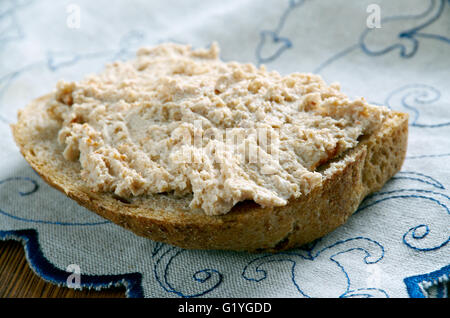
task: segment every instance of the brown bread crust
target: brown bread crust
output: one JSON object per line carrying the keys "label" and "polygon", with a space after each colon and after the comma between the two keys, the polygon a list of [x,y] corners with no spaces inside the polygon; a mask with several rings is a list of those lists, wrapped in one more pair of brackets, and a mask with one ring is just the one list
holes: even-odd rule
{"label": "brown bread crust", "polygon": [[46,125],[46,117],[42,107],[49,95],[36,100],[18,114],[18,123],[11,125],[14,138],[24,157],[32,167],[49,184],[67,195],[83,206],[103,217],[144,237],[189,249],[209,249],[263,251],[278,251],[300,246],[325,235],[346,222],[364,198],[369,194],[380,189],[393,175],[401,169],[406,153],[408,133],[408,114],[391,111],[380,129],[369,136],[363,137],[357,146],[340,158],[339,165],[320,187],[314,189],[308,194],[290,202],[284,207],[263,208],[252,202],[243,202],[235,206],[227,215],[211,216],[183,209],[181,200],[163,194],[139,199],[129,203],[107,193],[94,193],[85,187],[79,174],[80,168],[79,163],[67,162],[61,155],[62,150],[57,141],[57,127],[53,124]]}

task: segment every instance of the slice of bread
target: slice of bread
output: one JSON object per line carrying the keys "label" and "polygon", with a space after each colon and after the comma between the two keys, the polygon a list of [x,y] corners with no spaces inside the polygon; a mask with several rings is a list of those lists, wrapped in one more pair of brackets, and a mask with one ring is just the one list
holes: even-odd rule
{"label": "slice of bread", "polygon": [[[152,48],[142,48],[132,62],[117,62],[107,66],[104,72],[76,83],[58,82],[57,91],[36,100],[19,112],[18,121],[12,128],[15,140],[26,160],[48,183],[89,209],[141,236],[183,247],[195,249],[262,250],[276,251],[298,246],[325,235],[346,221],[367,194],[378,190],[400,169],[406,153],[408,130],[408,115],[369,105],[363,99],[351,101],[334,85],[329,86],[318,76],[294,73],[285,77],[250,64],[226,63],[219,59],[217,45],[212,45],[209,50],[193,50],[188,45],[164,44]],[[262,128],[280,142],[267,147],[256,131]],[[261,151],[259,161],[248,162],[246,149],[252,146]],[[230,144],[222,138],[231,130],[230,137],[240,136],[245,139]],[[202,138],[199,143],[191,141],[199,131]],[[208,137],[207,130],[214,132],[214,138]],[[195,125],[200,121],[205,129]]]}
{"label": "slice of bread", "polygon": [[210,216],[198,211],[186,211],[186,199],[164,194],[138,197],[131,203],[111,193],[97,193],[90,190],[80,176],[80,163],[65,160],[62,154],[64,147],[57,142],[59,126],[49,121],[43,107],[51,95],[47,95],[35,100],[18,113],[18,123],[11,125],[15,140],[25,158],[35,171],[39,173],[46,182],[90,210],[111,221],[132,231],[138,235],[190,249],[213,249],[259,251],[278,251],[300,246],[325,235],[344,223],[357,208],[365,196],[380,189],[401,167],[406,154],[408,131],[408,115],[403,113],[390,112],[380,128],[368,136],[363,136],[356,147],[346,152],[321,168],[326,177],[322,186],[315,188],[308,194],[290,202],[286,206],[265,208],[249,201],[240,202],[226,215]]}

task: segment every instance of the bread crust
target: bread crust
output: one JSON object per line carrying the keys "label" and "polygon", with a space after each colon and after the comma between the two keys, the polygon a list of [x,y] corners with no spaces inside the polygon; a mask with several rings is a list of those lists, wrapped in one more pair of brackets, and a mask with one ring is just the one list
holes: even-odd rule
{"label": "bread crust", "polygon": [[[18,114],[18,123],[11,125],[15,141],[25,159],[38,174],[50,185],[64,193],[84,207],[140,236],[188,249],[211,249],[247,251],[279,251],[297,247],[323,236],[345,223],[357,208],[365,196],[380,189],[393,175],[401,169],[406,153],[408,134],[408,114],[391,111],[380,128],[369,136],[364,136],[356,147],[348,152],[339,160],[344,163],[327,178],[321,187],[314,188],[310,193],[290,202],[286,206],[263,208],[253,202],[241,202],[225,215],[213,216],[181,209],[175,199],[167,199],[161,195],[142,199],[138,202],[127,203],[108,193],[95,193],[85,187],[79,174],[80,164],[67,162],[61,155],[61,150],[57,145],[57,131],[55,127],[46,127],[43,106],[50,95],[46,95],[32,102]],[[37,117],[41,116],[41,121],[32,119]]]}

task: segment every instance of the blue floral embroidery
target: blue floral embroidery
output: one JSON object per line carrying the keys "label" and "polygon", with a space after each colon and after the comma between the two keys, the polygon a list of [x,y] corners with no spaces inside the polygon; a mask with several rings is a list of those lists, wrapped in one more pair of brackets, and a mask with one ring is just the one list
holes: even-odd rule
{"label": "blue floral embroidery", "polygon": [[[313,72],[319,73],[327,67],[338,60],[359,49],[368,56],[378,56],[386,54],[397,49],[399,50],[401,58],[411,58],[417,53],[419,46],[419,42],[418,38],[424,38],[437,40],[443,43],[450,44],[450,38],[443,35],[419,32],[420,31],[436,22],[442,16],[446,3],[450,3],[450,1],[440,0],[438,5],[436,0],[430,0],[429,7],[423,13],[416,15],[408,15],[387,17],[381,20],[382,25],[388,24],[391,28],[393,24],[406,20],[416,20],[419,25],[413,28],[405,30],[401,30],[395,34],[394,43],[385,44],[382,49],[371,48],[370,42],[378,42],[368,38],[370,34],[376,36],[380,30],[367,28],[362,32],[357,43],[351,45],[339,52],[335,54],[315,68]],[[411,44],[411,48],[409,48],[401,41],[407,41]]]}
{"label": "blue floral embroidery", "polygon": [[442,184],[442,183],[437,180],[436,179],[422,173],[415,172],[409,171],[400,171],[393,177],[390,180],[401,180],[401,179],[410,180],[421,182],[425,184],[430,185],[436,188],[444,190],[445,188]]}
{"label": "blue floral embroidery", "polygon": [[[40,219],[36,219],[20,217],[11,213],[4,211],[0,206],[0,215],[2,215],[16,220],[21,221],[28,223],[45,224],[51,225],[70,226],[91,226],[107,224],[112,222],[103,220],[98,222],[69,222],[53,221]],[[18,186],[22,187],[31,188],[28,190],[18,190],[18,194],[22,197],[31,195],[38,191],[39,187],[38,182],[28,177],[12,177],[0,181],[0,188],[7,184],[13,184],[13,186]]]}
{"label": "blue floral embroidery", "polygon": [[[270,62],[276,59],[286,50],[292,47],[292,43],[290,39],[280,36],[280,34],[284,26],[286,21],[293,10],[303,4],[304,0],[297,1],[293,0],[290,0],[287,8],[283,11],[282,15],[279,20],[277,25],[274,30],[264,30],[260,32],[260,40],[257,46],[256,51],[257,63],[258,65]],[[263,52],[267,50],[271,52],[265,56]]]}
{"label": "blue floral embroidery", "polygon": [[[433,124],[428,124],[420,122],[421,120],[421,108],[430,108],[430,105],[440,100],[441,95],[440,91],[431,86],[423,84],[408,84],[396,89],[389,94],[385,101],[385,105],[390,108],[407,112],[411,115],[410,122],[411,126],[422,128],[437,128],[450,125],[450,121]],[[394,106],[392,100],[397,96],[403,109]]]}
{"label": "blue floral embroidery", "polygon": [[[27,230],[5,231],[0,231],[0,240],[17,240],[23,243],[27,260],[31,267],[39,276],[48,281],[58,285],[65,285],[68,277],[71,273],[61,270],[48,261],[43,254],[39,244],[38,234],[36,230],[28,229]],[[141,298],[144,296],[141,283],[142,277],[142,273],[126,273],[128,274],[108,275],[92,275],[82,274],[80,285],[81,287],[98,289],[107,288],[114,286],[126,286],[126,297],[135,298]]]}
{"label": "blue floral embroidery", "polygon": [[[136,30],[130,30],[121,37],[117,49],[108,49],[87,53],[79,53],[59,51],[47,51],[47,59],[31,63],[0,77],[0,109],[7,106],[2,103],[3,96],[9,87],[23,75],[26,75],[30,72],[42,72],[42,69],[55,73],[62,68],[73,66],[83,61],[98,59],[105,59],[112,61],[129,58],[132,50],[131,49],[132,46],[142,42],[146,35],[142,31]],[[3,114],[0,114],[0,121],[6,124],[10,124],[14,121]]]}
{"label": "blue floral embroidery", "polygon": [[[321,239],[292,252],[258,257],[246,265],[242,275],[248,282],[259,282],[267,278],[268,273],[263,266],[272,262],[285,262],[291,264],[291,280],[298,292],[307,297],[311,296],[296,276],[300,262],[325,260],[345,284],[340,297],[389,297],[384,290],[369,287],[353,288],[351,280],[351,275],[342,263],[337,260],[337,256],[356,250],[364,252],[363,260],[365,264],[375,264],[384,258],[384,247],[378,242],[365,237],[357,237],[337,242],[324,248],[320,247]],[[397,38],[398,42],[386,44],[383,48],[372,48],[370,37],[375,35],[376,30],[365,30],[357,43],[336,54],[318,67],[316,71],[320,71],[335,61],[358,49],[370,56],[378,56],[398,49],[400,58],[412,58],[420,47],[420,39],[433,39],[448,45],[450,41],[447,35],[424,33],[424,29],[442,17],[447,1],[430,0],[430,6],[422,13],[415,16],[399,16],[385,18],[382,23],[395,23],[405,19],[414,19],[418,21],[418,26],[399,32]],[[175,281],[173,269],[176,262],[182,260],[183,254],[189,252],[160,243],[154,243],[151,254],[155,260],[154,266],[154,275],[160,286],[168,293],[183,297],[197,297],[209,294],[223,283],[224,277],[220,271],[209,266],[196,271],[187,279],[195,285],[184,286]],[[403,171],[396,175],[391,182],[414,181],[434,189],[399,189],[392,191],[379,192],[368,198],[361,206],[360,211],[382,202],[405,199],[427,202],[437,206],[439,211],[443,211],[449,214],[448,204],[449,196],[439,192],[445,190],[444,185],[434,178],[419,172]],[[73,65],[85,59],[111,56],[115,59],[121,59],[128,54],[127,48],[130,44],[142,41],[142,32],[132,31],[124,36],[117,50],[108,50],[84,54],[50,51],[46,60],[31,64],[0,78],[0,98],[10,84],[21,75],[36,68],[45,67],[53,73],[61,68]],[[393,108],[400,107],[411,114],[411,126],[430,128],[449,126],[450,122],[427,123],[421,114],[421,107],[439,101],[441,94],[436,88],[422,84],[408,84],[396,89],[387,96],[385,104]],[[293,46],[292,40],[281,35],[284,26],[294,9],[306,2],[290,0],[277,25],[273,30],[262,30],[256,51],[258,64],[272,62]],[[35,229],[21,231],[0,231],[0,239],[18,239],[24,241],[28,259],[33,268],[43,277],[58,284],[64,283],[67,273],[56,268],[42,256]],[[429,240],[433,235],[433,225],[420,223],[410,228],[403,234],[402,243],[409,248],[421,252],[435,251],[447,245],[450,239],[437,242]],[[16,0],[0,2],[0,19],[5,19],[7,28],[0,30],[0,49],[8,42],[23,39],[25,35],[14,14],[15,10],[32,2]],[[87,276],[84,286],[95,287],[104,287],[121,283],[126,285],[129,296],[143,297],[140,272],[122,275]],[[405,278],[405,283],[411,297],[426,297],[421,285],[424,282],[435,283],[448,277],[450,270],[450,265],[431,273]],[[31,177],[12,177],[0,181],[0,188],[4,186],[18,185],[17,196],[27,198],[39,190],[39,183]],[[45,220],[21,218],[0,209],[0,215],[29,223],[63,225],[71,226],[98,225],[102,223],[84,223],[56,222]],[[437,158],[448,157],[449,153],[410,155],[407,159]],[[10,124],[10,119],[0,114],[0,121]]]}
{"label": "blue floral embroidery", "polygon": [[[419,47],[419,42],[417,38],[421,37],[438,40],[450,44],[450,38],[442,35],[425,33],[419,32],[426,27],[434,23],[442,15],[445,6],[446,0],[442,0],[438,1],[434,0],[430,0],[429,6],[423,13],[416,15],[410,15],[387,17],[381,20],[382,25],[397,23],[398,21],[401,27],[404,20],[414,20],[419,22],[419,25],[407,30],[403,30],[396,34],[396,43],[388,45],[380,49],[371,49],[368,43],[367,38],[369,34],[377,32],[377,29],[371,29],[367,28],[360,36],[360,47],[365,54],[374,56],[383,55],[393,50],[398,49],[402,58],[410,58],[415,55]],[[402,40],[410,41],[411,46],[410,50],[404,43],[403,45]]]}
{"label": "blue floral embroidery", "polygon": [[355,213],[358,213],[368,208],[385,201],[396,199],[406,199],[410,201],[417,200],[433,203],[439,208],[436,210],[443,210],[447,217],[448,229],[449,231],[445,238],[438,245],[432,237],[427,243],[426,237],[430,238],[430,225],[420,224],[410,228],[405,232],[402,238],[403,243],[410,248],[425,252],[439,249],[447,245],[450,240],[450,211],[448,206],[450,205],[450,197],[445,194],[429,190],[419,189],[397,189],[399,190],[385,191],[376,193],[367,198]]}
{"label": "blue floral embroidery", "polygon": [[340,295],[335,295],[341,297],[354,297],[358,296],[369,297],[388,297],[388,294],[383,290],[376,288],[352,288],[350,277],[344,266],[336,259],[336,256],[356,250],[362,251],[364,255],[363,260],[365,264],[374,264],[380,261],[384,256],[384,247],[378,242],[366,237],[356,237],[338,241],[317,251],[315,245],[311,250],[307,251],[301,249],[297,251],[266,255],[256,258],[246,265],[242,274],[243,278],[249,281],[260,282],[267,278],[268,272],[264,269],[264,265],[276,262],[285,262],[290,264],[290,273],[292,283],[300,294],[305,297],[311,297],[310,292],[302,288],[302,282],[297,279],[297,270],[301,271],[301,263],[308,261],[321,261],[322,266],[325,263],[322,261],[328,259],[330,262],[327,271],[335,278],[340,277],[345,284],[345,288]]}
{"label": "blue floral embroidery", "polygon": [[29,5],[33,1],[0,1],[0,25],[2,26],[0,30],[0,49],[9,42],[15,41],[22,40],[25,36],[23,29],[18,20],[16,15],[16,11],[20,9]]}
{"label": "blue floral embroidery", "polygon": [[417,159],[430,158],[434,158],[449,157],[450,155],[450,153],[444,153],[442,154],[427,154],[423,155],[407,156],[406,159]]}
{"label": "blue floral embroidery", "polygon": [[[157,281],[166,292],[175,294],[175,295],[186,298],[198,297],[209,293],[218,287],[223,282],[223,275],[218,270],[210,268],[205,268],[195,271],[192,275],[192,281],[199,283],[198,287],[191,284],[187,286],[181,286],[177,287],[172,283],[170,281],[171,266],[182,254],[187,252],[186,250],[168,245],[164,245],[159,247],[157,252],[153,255],[156,257],[156,261],[154,265],[154,275]],[[180,274],[178,271],[177,276],[178,276],[177,283],[180,284]],[[183,291],[180,289],[185,289],[187,288],[190,292]],[[191,254],[190,256],[197,260],[197,258]],[[200,254],[205,253],[202,251],[196,252]],[[160,249],[164,252],[159,253]],[[193,250],[191,253],[195,253]]]}

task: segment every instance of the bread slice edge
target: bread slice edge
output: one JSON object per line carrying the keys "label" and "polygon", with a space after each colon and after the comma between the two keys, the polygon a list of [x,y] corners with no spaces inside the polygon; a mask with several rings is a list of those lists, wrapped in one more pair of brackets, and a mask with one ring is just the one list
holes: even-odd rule
{"label": "bread slice edge", "polygon": [[131,204],[109,193],[95,193],[85,187],[79,173],[79,164],[66,162],[56,146],[56,127],[46,127],[43,106],[50,95],[46,95],[33,101],[18,114],[18,123],[11,125],[15,141],[25,159],[38,174],[49,184],[91,211],[143,237],[189,249],[210,249],[248,251],[280,251],[300,246],[327,234],[346,222],[367,195],[379,190],[391,177],[401,169],[406,153],[408,137],[408,114],[390,111],[381,127],[369,136],[364,136],[356,147],[345,153],[341,160],[326,171],[327,175],[323,186],[313,189],[310,193],[290,202],[286,206],[263,208],[253,202],[243,202],[235,206],[228,214],[217,216],[209,216],[205,214],[186,211],[180,208],[175,200],[169,200],[156,196]]}

